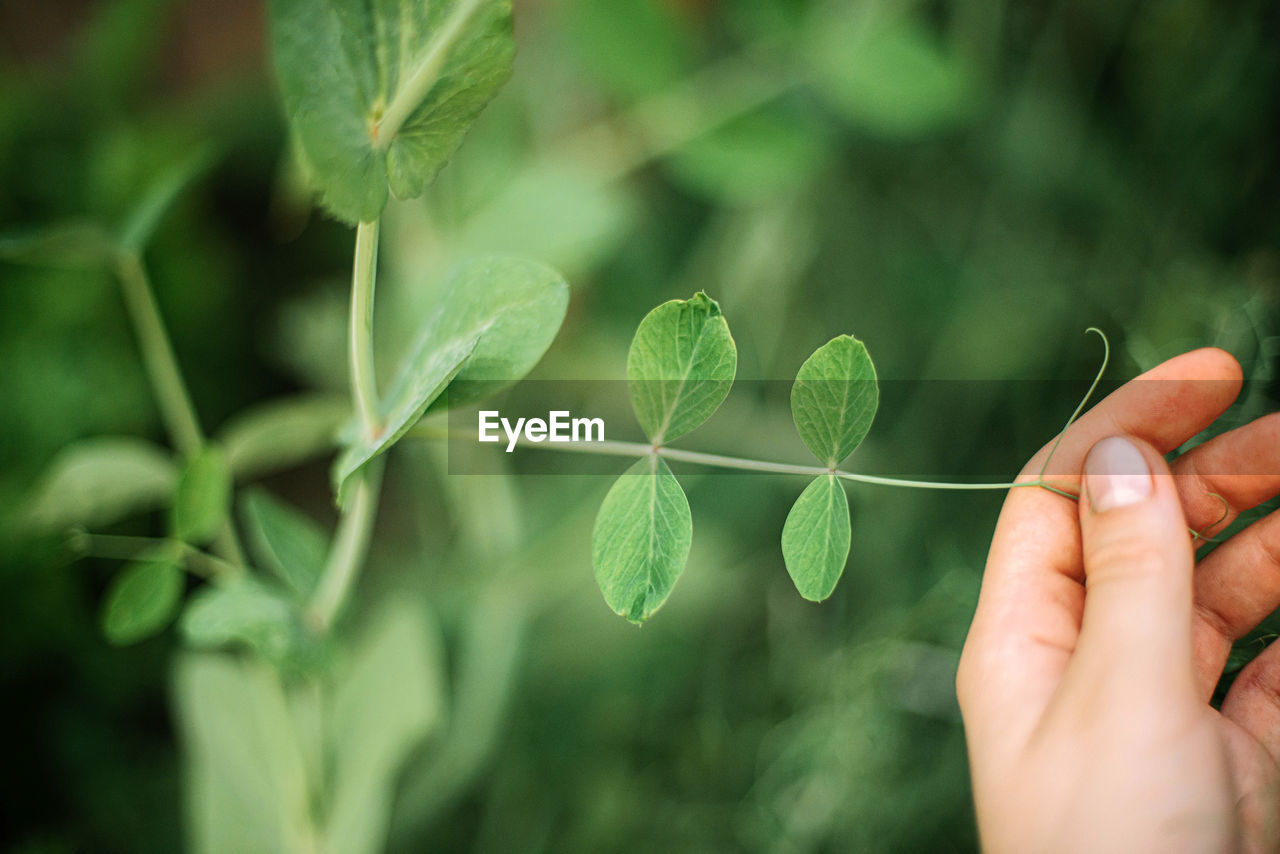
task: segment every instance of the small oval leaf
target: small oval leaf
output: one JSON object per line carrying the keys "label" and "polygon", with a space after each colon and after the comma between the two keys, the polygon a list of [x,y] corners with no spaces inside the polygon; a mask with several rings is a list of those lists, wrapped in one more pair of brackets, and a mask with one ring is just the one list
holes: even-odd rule
{"label": "small oval leaf", "polygon": [[328,537],[312,519],[288,504],[261,490],[253,490],[245,496],[242,506],[248,541],[257,566],[273,573],[303,600],[312,593],[325,565],[328,549]]}
{"label": "small oval leaf", "polygon": [[654,444],[669,442],[701,425],[711,416],[727,396],[736,373],[737,359],[736,346],[718,304],[700,291],[689,300],[671,300],[653,309],[640,323],[629,350],[627,372],[631,401],[641,427]]}
{"label": "small oval leaf", "polygon": [[59,452],[42,477],[27,505],[24,521],[39,532],[56,532],[78,524],[90,528],[101,528],[134,513],[155,509],[172,499],[178,478],[178,469],[166,451],[151,442],[129,437],[103,437],[79,441]]}
{"label": "small oval leaf", "polygon": [[232,488],[232,477],[224,454],[218,447],[210,445],[205,447],[188,462],[179,480],[171,516],[171,532],[175,538],[193,544],[203,544],[213,539],[225,523],[229,513]]}
{"label": "small oval leaf", "polygon": [[802,493],[787,516],[781,539],[785,565],[797,589],[804,598],[816,602],[823,601],[831,595],[845,567],[851,544],[851,526],[847,499],[843,487],[834,475],[826,475],[815,479]]}
{"label": "small oval leaf", "polygon": [[195,648],[215,648],[230,645],[240,645],[254,650],[270,661],[285,662],[300,644],[301,632],[297,612],[284,593],[245,574],[219,585],[206,585],[192,595],[179,623],[179,628],[185,641]]}
{"label": "small oval leaf", "polygon": [[183,572],[179,564],[180,554],[176,546],[166,545],[148,553],[126,567],[113,581],[107,593],[104,605],[102,623],[104,635],[112,643],[119,645],[131,644],[156,634],[167,626],[177,609],[184,587]]}
{"label": "small oval leaf", "polygon": [[285,469],[330,451],[335,447],[339,430],[350,417],[351,407],[348,397],[326,394],[309,394],[271,400],[250,409],[230,421],[220,433],[219,444],[224,448],[230,468],[237,478],[247,478]]}
{"label": "small oval leaf", "polygon": [[791,394],[791,404],[794,421],[805,445],[828,467],[834,468],[853,452],[869,431],[878,407],[878,386],[874,367],[863,343],[848,335],[842,335],[822,346],[805,361],[799,370]]}
{"label": "small oval leaf", "polygon": [[638,461],[616,481],[603,501],[593,530],[593,561],[596,580],[610,608],[633,623],[643,623],[664,603],[684,568],[691,547],[692,523],[688,501],[678,482],[664,461],[654,455]]}

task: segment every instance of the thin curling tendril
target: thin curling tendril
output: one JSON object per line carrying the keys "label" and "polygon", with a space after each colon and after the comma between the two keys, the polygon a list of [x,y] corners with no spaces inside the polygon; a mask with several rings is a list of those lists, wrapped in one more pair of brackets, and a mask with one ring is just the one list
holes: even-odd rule
{"label": "thin curling tendril", "polygon": [[[1096,327],[1087,327],[1086,333],[1095,333],[1101,338],[1104,348],[1102,361],[1093,381],[1076,408],[1055,440],[1036,480],[1027,482],[1026,486],[1037,486],[1053,493],[1078,502],[1080,496],[1049,484],[1045,479],[1050,463],[1066,433],[1080,416],[1100,383],[1108,366],[1110,358],[1110,348],[1109,339],[1103,331]],[[1193,544],[1208,543],[1221,543],[1221,539],[1208,536],[1204,533],[1215,528],[1229,517],[1231,510],[1229,502],[1222,496],[1216,493],[1208,493],[1223,503],[1223,513],[1217,520],[1199,530],[1188,527],[1188,532],[1193,536]]]}

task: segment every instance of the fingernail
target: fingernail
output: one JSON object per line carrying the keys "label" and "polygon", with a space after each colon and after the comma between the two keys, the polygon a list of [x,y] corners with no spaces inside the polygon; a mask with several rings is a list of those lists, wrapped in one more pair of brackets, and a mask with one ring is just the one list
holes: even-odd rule
{"label": "fingernail", "polygon": [[1113,437],[1102,440],[1093,446],[1085,462],[1086,487],[1089,496],[1091,508],[1095,512],[1101,512],[1138,503],[1147,499],[1152,493],[1152,481],[1149,468],[1140,449],[1124,438]]}

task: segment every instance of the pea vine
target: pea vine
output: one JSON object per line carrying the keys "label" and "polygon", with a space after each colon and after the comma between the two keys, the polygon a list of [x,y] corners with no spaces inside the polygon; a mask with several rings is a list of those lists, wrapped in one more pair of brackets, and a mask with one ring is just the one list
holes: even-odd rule
{"label": "pea vine", "polygon": [[[606,493],[592,532],[594,574],[608,607],[635,624],[644,623],[665,603],[685,568],[692,541],[692,516],[688,499],[667,460],[712,467],[813,478],[790,510],[780,535],[784,564],[800,596],[819,603],[832,595],[845,569],[851,547],[850,509],[842,481],[884,486],[941,490],[1003,490],[1036,487],[1075,501],[1079,496],[1047,480],[1050,465],[1068,428],[1079,418],[1102,380],[1110,360],[1110,343],[1101,329],[1088,328],[1102,340],[1103,356],[1096,376],[1053,443],[1035,478],[993,483],[938,482],[867,475],[840,468],[868,435],[879,406],[878,377],[865,344],[850,335],[839,335],[817,349],[800,367],[791,390],[792,417],[803,443],[823,465],[798,465],[684,450],[668,445],[708,421],[728,395],[736,375],[737,348],[719,304],[702,292],[687,300],[671,300],[655,308],[641,321],[630,347],[626,369],[632,407],[648,443],[609,441],[552,446],[516,439],[524,447],[639,457]],[[1206,533],[1227,518],[1229,507],[1224,502],[1223,516],[1202,531],[1188,529],[1197,542],[1214,542]],[[416,435],[440,437],[428,429]]]}

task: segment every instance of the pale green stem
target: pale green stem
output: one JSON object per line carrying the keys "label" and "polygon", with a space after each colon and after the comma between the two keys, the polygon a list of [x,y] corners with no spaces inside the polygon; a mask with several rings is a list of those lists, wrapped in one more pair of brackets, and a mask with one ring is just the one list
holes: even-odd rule
{"label": "pale green stem", "polygon": [[374,123],[370,133],[372,140],[377,147],[384,149],[389,146],[410,116],[420,105],[437,81],[451,48],[472,16],[481,5],[481,0],[461,0],[450,16],[437,31],[415,67],[399,87],[392,100],[380,118]]}
{"label": "pale green stem", "polygon": [[372,436],[378,430],[378,398],[373,352],[372,328],[379,228],[379,219],[371,222],[361,222],[357,227],[354,259],[349,324],[349,365],[354,403],[366,436]]}
{"label": "pale green stem", "polygon": [[76,530],[71,535],[68,542],[69,546],[81,555],[115,560],[133,560],[156,548],[176,545],[180,548],[184,564],[192,572],[205,578],[228,579],[239,575],[242,570],[240,566],[217,557],[180,541],[164,538],[94,534],[83,530]]}
{"label": "pale green stem", "polygon": [[[366,465],[364,471],[358,474],[350,504],[344,509],[327,562],[308,608],[310,622],[317,631],[324,632],[328,630],[350,594],[367,554],[377,507],[383,460],[377,459]],[[366,436],[373,436],[380,428],[378,413],[379,406],[373,355],[372,325],[377,262],[379,220],[358,224],[354,257],[349,338],[349,364],[354,402]]]}
{"label": "pale green stem", "polygon": [[[951,490],[1000,490],[1033,485],[1048,486],[1041,481],[986,483],[954,483],[912,480],[861,474],[818,466],[791,464],[691,451],[645,443],[608,440],[596,442],[549,444],[530,441],[522,436],[515,441],[518,446],[539,449],[616,456],[639,457],[653,454],[671,460],[718,468],[813,477],[832,474],[842,479],[871,484],[911,488]],[[462,436],[423,428],[417,428],[408,434],[410,438],[431,439],[447,439]]]}
{"label": "pale green stem", "polygon": [[[1043,471],[1036,479],[1012,482],[976,483],[924,481],[869,475],[815,466],[782,463],[683,450],[644,443],[607,440],[596,442],[557,444],[553,445],[530,441],[522,436],[515,441],[518,446],[547,450],[630,457],[659,456],[667,459],[717,468],[811,477],[829,475],[855,482],[904,488],[959,491],[989,491],[1031,487],[1038,487],[1072,500],[1078,500],[1079,496],[1046,482]],[[462,435],[419,427],[409,433],[407,437],[421,439],[438,439],[461,438]],[[1203,542],[1219,542],[1201,532],[1188,527],[1188,532]],[[1212,529],[1225,520],[1230,511],[1228,504],[1223,516],[1203,530]]]}
{"label": "pale green stem", "polygon": [[[172,442],[181,455],[187,458],[193,457],[204,447],[205,439],[152,291],[147,273],[138,254],[126,251],[119,254],[116,266],[127,308],[137,336],[142,357],[161,415]],[[232,524],[228,521],[215,540],[216,550],[225,558],[235,564],[245,564],[245,558]]]}
{"label": "pale green stem", "polygon": [[367,555],[377,508],[383,461],[380,456],[369,463],[358,477],[350,503],[339,522],[329,557],[308,609],[309,622],[317,631],[324,633],[329,629],[347,599]]}
{"label": "pale green stem", "polygon": [[165,426],[177,450],[186,457],[194,456],[204,444],[204,438],[185,384],[178,368],[176,358],[152,293],[147,275],[139,257],[132,253],[122,253],[116,266],[128,310],[136,332],[144,365],[150,379]]}

